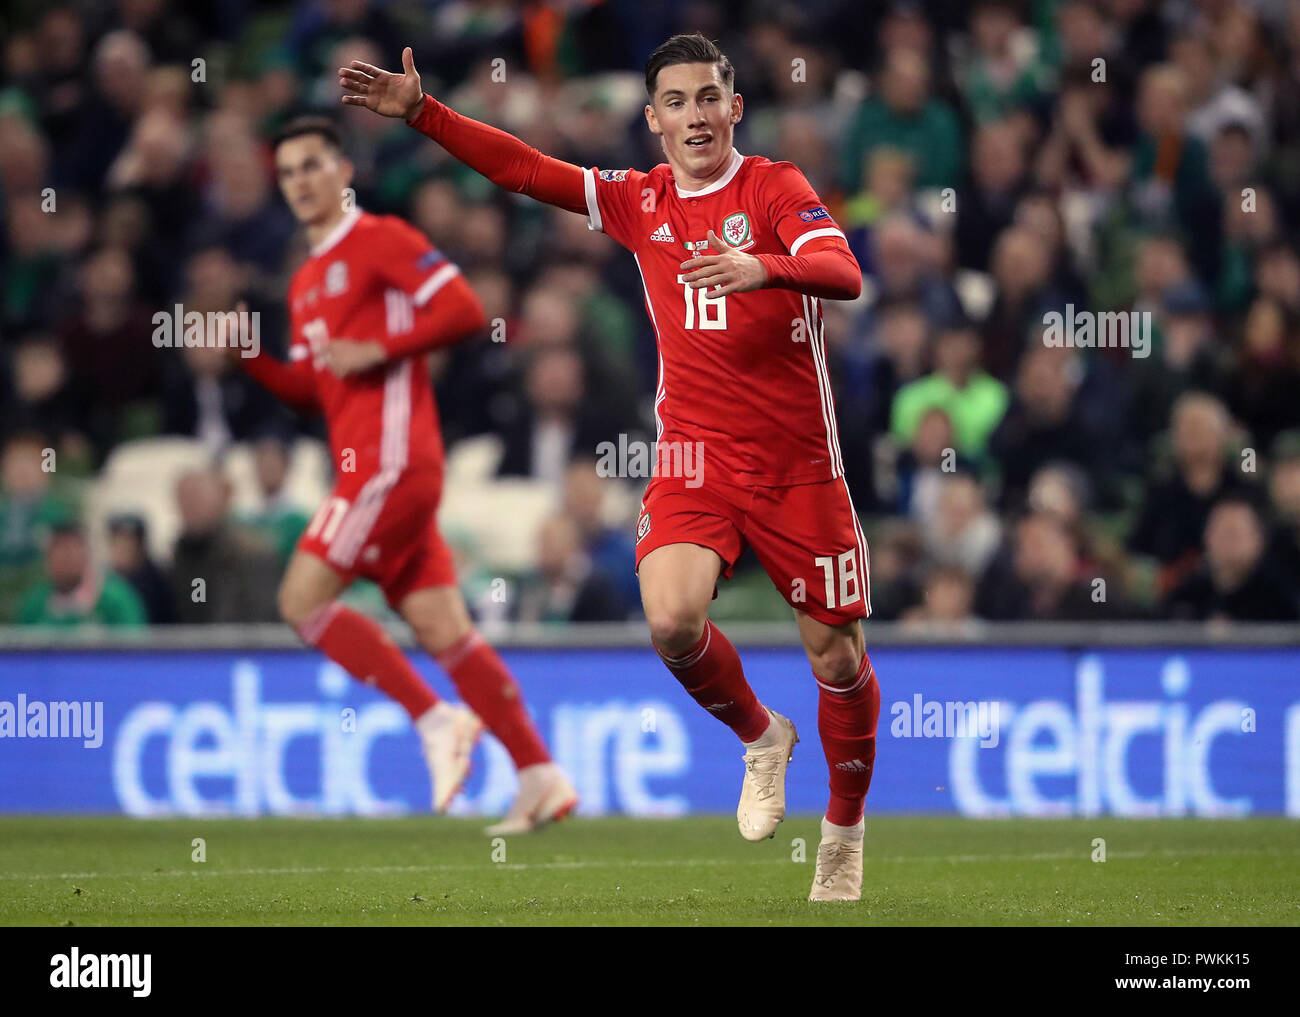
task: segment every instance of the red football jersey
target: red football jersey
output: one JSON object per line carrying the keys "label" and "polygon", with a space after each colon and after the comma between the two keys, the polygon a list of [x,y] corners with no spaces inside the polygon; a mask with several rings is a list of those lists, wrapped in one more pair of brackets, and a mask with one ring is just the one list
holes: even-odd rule
{"label": "red football jersey", "polygon": [[755,254],[795,255],[811,238],[844,236],[802,173],[792,164],[733,152],[733,161],[724,176],[701,191],[680,191],[666,163],[649,171],[584,169],[589,228],[603,231],[635,255],[659,349],[659,378],[655,407],[659,443],[700,443],[705,479],[714,468],[736,481],[778,486],[838,478],[843,472],[826,359],[819,299],[792,290],[763,289],[715,298],[682,282],[681,262],[708,252],[707,236],[710,229],[728,245]]}
{"label": "red football jersey", "polygon": [[326,418],[331,449],[339,477],[369,478],[382,472],[394,476],[406,470],[442,470],[443,448],[426,355],[396,358],[377,370],[341,378],[327,368],[322,355],[330,339],[383,340],[411,332],[415,321],[414,308],[426,303],[459,272],[419,231],[400,219],[353,210],[318,244],[292,278],[288,294],[291,317],[290,363],[296,367],[310,362],[318,401]]}

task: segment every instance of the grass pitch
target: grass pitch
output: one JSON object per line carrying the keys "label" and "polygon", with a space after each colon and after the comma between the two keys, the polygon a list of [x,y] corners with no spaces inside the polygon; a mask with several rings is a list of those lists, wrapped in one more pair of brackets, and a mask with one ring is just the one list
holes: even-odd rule
{"label": "grass pitch", "polygon": [[[61,926],[130,925],[1223,925],[1300,924],[1300,823],[1286,819],[1129,821],[1112,819],[976,821],[956,818],[868,817],[864,899],[857,904],[808,904],[818,837],[816,817],[788,817],[773,840],[754,845],[741,840],[729,816],[673,820],[577,819],[507,842],[493,846],[478,821],[427,817],[389,820],[133,820],[124,818],[0,817],[0,924]],[[1105,839],[1106,861],[1093,861],[1096,838]],[[206,861],[194,861],[200,837]]]}

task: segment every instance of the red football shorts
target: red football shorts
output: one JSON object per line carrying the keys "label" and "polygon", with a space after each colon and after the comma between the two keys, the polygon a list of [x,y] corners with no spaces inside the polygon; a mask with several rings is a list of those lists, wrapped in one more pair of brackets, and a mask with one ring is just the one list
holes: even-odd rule
{"label": "red football shorts", "polygon": [[647,486],[637,527],[636,559],[638,568],[642,559],[656,548],[675,543],[692,543],[715,550],[724,563],[723,577],[730,577],[746,544],[751,547],[773,583],[792,607],[832,626],[869,616],[869,552],[843,478],[782,487],[755,486],[717,478],[716,472],[705,484],[691,488],[684,477],[654,477]]}
{"label": "red football shorts", "polygon": [[323,503],[298,541],[297,548],[321,558],[346,580],[358,577],[376,582],[394,609],[409,592],[427,587],[456,585],[453,555],[437,528],[436,515],[441,495],[441,478],[435,474],[380,474],[369,477],[343,477]]}

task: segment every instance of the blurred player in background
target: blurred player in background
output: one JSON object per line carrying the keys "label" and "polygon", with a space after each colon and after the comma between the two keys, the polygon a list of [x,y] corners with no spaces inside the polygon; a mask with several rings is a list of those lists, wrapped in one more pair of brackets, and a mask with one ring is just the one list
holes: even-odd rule
{"label": "blurred player in background", "polygon": [[[374,684],[408,711],[421,737],[433,784],[433,808],[442,812],[458,792],[469,770],[470,754],[484,724],[504,744],[519,772],[519,794],[507,817],[487,830],[491,835],[526,832],[572,811],[577,795],[530,722],[518,685],[497,653],[476,633],[456,583],[452,554],[435,524],[443,477],[443,448],[426,353],[464,339],[486,325],[481,303],[461,274],[418,230],[396,217],[370,215],[350,205],[352,166],[344,156],[336,130],[326,118],[303,118],[287,125],[275,138],[276,168],[283,196],[305,231],[312,249],[290,283],[291,334],[288,365],[266,355],[238,361],[276,396],[301,410],[325,413],[337,483],[300,538],[279,590],[280,613],[305,642],[319,649],[358,679]],[[373,580],[452,680],[469,709],[441,700],[377,623],[336,599],[356,576]]]}
{"label": "blurred player in background", "polygon": [[[635,254],[659,348],[660,368],[656,407],[659,461],[644,498],[637,534],[638,575],[653,643],[670,670],[697,702],[733,730],[745,745],[745,774],[737,816],[741,834],[751,841],[771,837],[785,814],[785,769],[798,738],[792,722],[761,704],[744,676],[737,651],[707,617],[719,576],[728,576],[748,544],[793,609],[819,689],[819,730],[830,773],[830,795],[810,900],[855,900],[861,896],[864,800],[873,770],[880,695],[858,621],[869,613],[867,548],[845,482],[825,357],[820,300],[856,298],[862,275],[841,231],[797,166],[737,153],[731,141],[743,111],[731,63],[711,41],[699,34],[673,36],[652,54],[646,66],[647,124],[661,140],[667,161],[648,172],[584,168],[545,156],[507,133],[457,114],[422,91],[409,47],[398,75],[359,61],[339,70],[344,102],[404,120],[499,186],[587,216],[589,228],[605,232]],[[684,477],[683,457],[702,456]]]}

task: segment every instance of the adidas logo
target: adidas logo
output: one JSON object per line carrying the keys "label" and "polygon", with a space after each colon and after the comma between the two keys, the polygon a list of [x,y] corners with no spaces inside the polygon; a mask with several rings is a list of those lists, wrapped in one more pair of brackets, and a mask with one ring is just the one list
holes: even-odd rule
{"label": "adidas logo", "polygon": [[724,703],[710,705],[705,707],[709,712],[719,713],[735,704],[734,701],[728,701]]}
{"label": "adidas logo", "polygon": [[676,242],[666,221],[662,225],[651,234],[650,239],[662,242]]}
{"label": "adidas logo", "polygon": [[850,761],[836,763],[834,768],[848,772],[868,772],[870,768],[859,760],[855,759]]}

